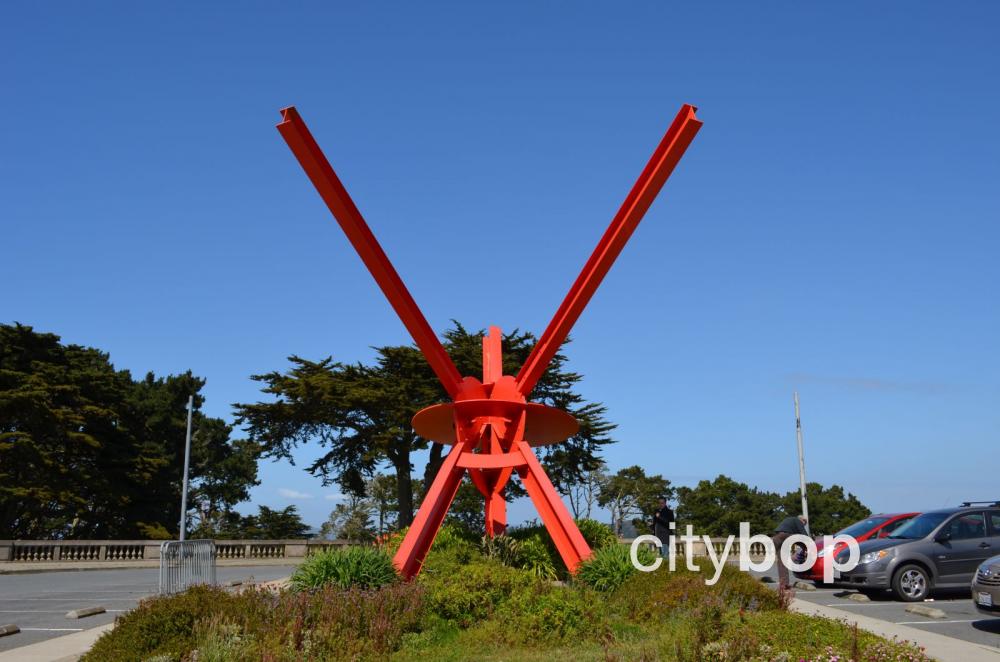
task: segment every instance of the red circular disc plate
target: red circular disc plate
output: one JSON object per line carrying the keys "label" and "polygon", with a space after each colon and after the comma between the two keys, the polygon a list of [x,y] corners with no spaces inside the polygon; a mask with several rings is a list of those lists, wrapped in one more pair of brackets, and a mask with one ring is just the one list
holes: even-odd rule
{"label": "red circular disc plate", "polygon": [[421,410],[412,418],[412,428],[421,436],[441,444],[455,444],[456,440],[454,417],[456,410],[461,417],[470,419],[487,416],[501,417],[513,421],[522,409],[526,412],[525,439],[531,446],[540,446],[558,443],[576,434],[579,428],[578,422],[568,412],[536,403],[527,403],[502,400],[476,399],[436,405]]}

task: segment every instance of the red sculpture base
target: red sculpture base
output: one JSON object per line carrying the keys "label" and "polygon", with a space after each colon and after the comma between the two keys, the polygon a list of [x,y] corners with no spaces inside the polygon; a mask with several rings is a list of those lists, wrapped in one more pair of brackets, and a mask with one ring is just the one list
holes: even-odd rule
{"label": "red sculpture base", "polygon": [[561,442],[576,433],[578,425],[574,418],[561,410],[526,401],[513,376],[501,375],[500,329],[493,327],[483,341],[483,377],[481,382],[471,377],[464,378],[453,404],[436,405],[418,412],[412,420],[413,429],[421,436],[439,443],[454,444],[425,496],[418,512],[394,559],[396,566],[405,577],[412,577],[418,573],[466,472],[485,498],[486,535],[492,536],[504,533],[507,524],[506,507],[503,491],[513,471],[517,472],[568,569],[574,573],[581,561],[590,556],[590,549],[534,453],[531,447]]}

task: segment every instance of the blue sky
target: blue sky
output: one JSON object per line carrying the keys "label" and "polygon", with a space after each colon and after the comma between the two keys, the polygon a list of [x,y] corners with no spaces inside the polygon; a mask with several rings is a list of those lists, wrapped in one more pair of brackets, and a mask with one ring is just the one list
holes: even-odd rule
{"label": "blue sky", "polygon": [[[192,370],[208,379],[206,412],[230,418],[231,404],[259,398],[250,374],[285,368],[287,354],[367,361],[371,346],[410,340],[274,129],[280,107],[296,104],[429,319],[439,331],[454,317],[468,326],[542,330],[682,102],[698,105],[705,126],[578,324],[569,354],[588,398],[606,403],[620,442],[606,453],[612,467],[639,464],[682,485],[722,473],[766,489],[787,491],[798,485],[791,391],[801,391],[809,480],[842,484],[876,510],[920,509],[1000,496],[996,476],[1000,402],[1000,229],[1000,48],[997,3],[556,3],[476,3],[22,3],[7,7],[0,25],[0,70],[6,119],[0,127],[0,321],[19,321],[110,352],[116,365],[137,373]],[[314,525],[330,510],[332,493],[300,468],[320,451],[306,446],[297,465],[264,463],[253,502],[278,507],[295,502]],[[533,516],[530,504],[516,504],[513,519]]]}

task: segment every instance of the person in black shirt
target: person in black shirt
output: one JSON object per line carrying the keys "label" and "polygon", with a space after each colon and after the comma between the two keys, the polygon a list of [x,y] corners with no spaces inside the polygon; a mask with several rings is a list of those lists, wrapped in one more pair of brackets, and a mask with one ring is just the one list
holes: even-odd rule
{"label": "person in black shirt", "polygon": [[659,500],[659,506],[654,515],[653,527],[655,536],[661,540],[661,552],[662,556],[666,557],[668,553],[668,543],[671,533],[670,524],[674,522],[674,513],[667,503],[666,499],[661,497]]}
{"label": "person in black shirt", "polygon": [[772,539],[777,557],[776,562],[778,576],[779,590],[785,590],[789,588],[789,571],[787,566],[783,562],[780,555],[781,544],[790,536],[796,534],[809,536],[805,526],[807,520],[804,515],[786,517],[778,526]]}

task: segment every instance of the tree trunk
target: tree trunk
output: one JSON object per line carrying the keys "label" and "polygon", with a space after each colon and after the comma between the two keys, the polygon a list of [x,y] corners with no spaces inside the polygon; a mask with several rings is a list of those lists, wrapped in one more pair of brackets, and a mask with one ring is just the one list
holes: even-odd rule
{"label": "tree trunk", "polygon": [[431,443],[430,456],[424,471],[424,494],[428,491],[436,476],[444,460],[444,445],[437,443]]}
{"label": "tree trunk", "polygon": [[393,459],[396,476],[398,507],[399,511],[398,524],[400,528],[411,525],[413,518],[413,500],[411,470],[408,451],[404,451],[397,454]]}

